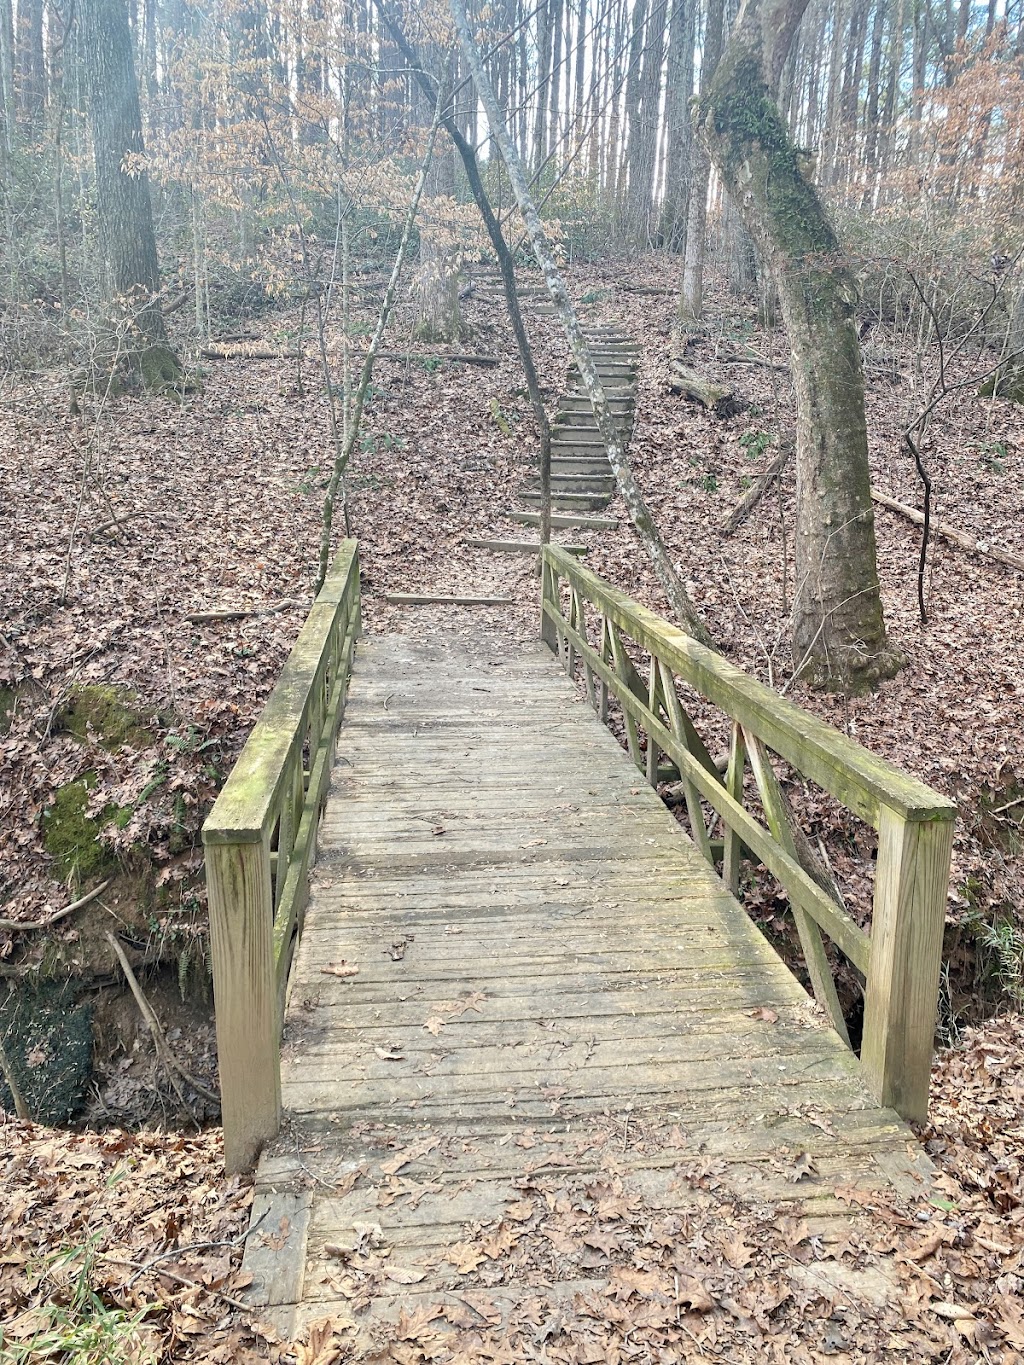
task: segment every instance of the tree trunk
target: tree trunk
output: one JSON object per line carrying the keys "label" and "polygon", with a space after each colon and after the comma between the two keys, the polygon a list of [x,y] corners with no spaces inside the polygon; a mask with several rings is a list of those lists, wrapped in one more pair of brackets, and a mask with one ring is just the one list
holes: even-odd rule
{"label": "tree trunk", "polygon": [[792,625],[793,658],[798,671],[832,690],[859,691],[896,672],[900,663],[886,639],[877,572],[873,512],[871,502],[862,368],[855,316],[856,290],[818,196],[799,170],[798,158],[772,96],[806,0],[748,0],[701,108],[701,125],[716,165],[777,284],[789,337],[797,405],[797,580]]}
{"label": "tree trunk", "polygon": [[[706,148],[702,141],[694,147],[682,280],[678,311],[681,321],[699,321],[703,315],[703,280],[706,239],[707,204],[710,172],[710,165]],[[709,0],[705,32],[701,77],[701,97],[708,91],[720,57],[724,22],[724,0]]]}
{"label": "tree trunk", "polygon": [[660,243],[672,253],[682,253],[685,244],[690,192],[690,177],[693,165],[693,139],[690,104],[693,88],[696,7],[692,0],[679,0],[671,9],[666,80],[666,156],[665,187],[659,231]]}
{"label": "tree trunk", "polygon": [[128,330],[128,350],[148,387],[161,388],[179,381],[181,368],[166,344],[164,321],[159,301],[160,281],[128,12],[123,0],[79,0],[77,13],[81,29],[81,47],[86,65],[95,167],[99,236],[108,295],[116,314]]}

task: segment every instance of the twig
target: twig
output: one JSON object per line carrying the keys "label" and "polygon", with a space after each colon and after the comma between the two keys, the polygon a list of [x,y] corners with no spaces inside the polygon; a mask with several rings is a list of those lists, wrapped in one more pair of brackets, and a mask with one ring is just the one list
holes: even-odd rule
{"label": "twig", "polygon": [[87,905],[102,894],[111,883],[111,879],[107,879],[82,897],[41,920],[31,921],[22,921],[7,919],[0,919],[0,930],[13,931],[45,929],[62,919]]}
{"label": "twig", "polygon": [[722,525],[720,533],[724,536],[730,536],[750,514],[776,478],[780,477],[792,453],[793,447],[788,444],[782,448],[763,473],[757,476],[751,488],[733,510]]}
{"label": "twig", "polygon": [[[141,1276],[157,1266],[163,1260],[181,1256],[197,1251],[211,1250],[225,1247],[234,1249],[244,1244],[259,1228],[269,1215],[269,1207],[259,1218],[234,1239],[207,1240],[170,1248],[154,1256],[147,1262],[138,1265],[137,1271],[128,1282],[127,1288],[132,1287]],[[159,1275],[165,1273],[158,1270]]]}
{"label": "twig", "polygon": [[2,1041],[0,1041],[0,1071],[12,1095],[16,1114],[19,1119],[25,1121],[31,1121],[31,1114],[24,1096],[10,1063],[7,1053]]}
{"label": "twig", "polygon": [[167,1067],[188,1084],[199,1096],[216,1105],[220,1105],[220,1097],[197,1081],[174,1057],[158,1019],[144,994],[123,950],[115,936],[108,930],[104,935],[117,957],[129,986],[152,1037],[158,1054]]}
{"label": "twig", "polygon": [[167,524],[165,520],[147,511],[143,510],[130,513],[123,516],[115,516],[89,531],[88,536],[90,542],[106,531],[136,519],[149,519],[162,526]]}
{"label": "twig", "polygon": [[[248,1304],[198,1280],[189,1278],[164,1268],[154,1272],[160,1276],[191,1288],[199,1289],[222,1300],[231,1306],[245,1313],[251,1313],[253,1305]],[[108,1264],[123,1266],[137,1271],[148,1269],[145,1265],[129,1260],[108,1256],[104,1257]]]}

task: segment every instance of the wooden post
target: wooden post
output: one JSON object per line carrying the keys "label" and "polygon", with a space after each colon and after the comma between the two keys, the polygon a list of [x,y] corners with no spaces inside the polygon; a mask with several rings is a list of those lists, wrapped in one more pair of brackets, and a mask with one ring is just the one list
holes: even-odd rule
{"label": "wooden post", "polygon": [[278,1021],[273,940],[273,907],[269,850],[265,841],[250,843],[208,843],[205,847],[220,1082],[226,1170],[230,1175],[252,1168],[263,1144],[275,1136],[279,1128],[281,1106]]}
{"label": "wooden post", "polygon": [[557,655],[559,651],[559,637],[555,622],[544,609],[546,604],[555,608],[559,607],[558,583],[554,568],[548,561],[546,552],[542,549],[541,558],[542,571],[541,578],[541,640]]}
{"label": "wooden post", "polygon": [[868,1084],[879,1101],[896,1109],[907,1120],[922,1122],[926,1119],[953,830],[953,817],[921,821],[908,820],[884,805],[880,809],[870,966],[867,978],[862,1061]]}

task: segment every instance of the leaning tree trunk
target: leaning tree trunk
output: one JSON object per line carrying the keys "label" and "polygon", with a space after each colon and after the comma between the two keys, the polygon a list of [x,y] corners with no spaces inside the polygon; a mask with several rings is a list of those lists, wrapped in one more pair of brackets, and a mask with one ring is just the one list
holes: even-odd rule
{"label": "leaning tree trunk", "polygon": [[159,297],[160,281],[131,34],[125,0],[79,0],[80,47],[86,68],[95,165],[99,233],[107,290],[119,327],[126,329],[126,351],[149,387],[160,388],[179,381],[182,371],[167,343]]}
{"label": "leaning tree trunk", "polygon": [[782,66],[807,0],[747,0],[700,110],[700,124],[714,160],[777,286],[790,343],[797,408],[796,588],[792,625],[793,654],[798,671],[833,690],[863,690],[899,670],[900,661],[887,642],[880,597],[870,488],[862,363],[855,319],[856,289],[818,195],[803,174],[774,97]]}

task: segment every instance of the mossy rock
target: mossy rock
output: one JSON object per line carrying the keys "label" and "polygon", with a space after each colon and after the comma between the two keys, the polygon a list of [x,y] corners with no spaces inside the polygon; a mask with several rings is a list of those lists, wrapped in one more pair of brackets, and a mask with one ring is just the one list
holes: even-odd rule
{"label": "mossy rock", "polygon": [[[34,986],[21,982],[0,1001],[0,1036],[7,1061],[33,1121],[50,1124],[64,1124],[82,1107],[92,1072],[92,1012],[89,1006],[78,1002],[71,983],[44,982]],[[0,1079],[0,1105],[9,1112],[14,1112],[13,1098],[7,1085]]]}
{"label": "mossy rock", "polygon": [[62,879],[66,879],[73,874],[82,882],[109,875],[117,866],[116,856],[100,842],[103,828],[112,821],[123,828],[132,815],[131,808],[108,805],[97,815],[88,815],[90,793],[97,783],[96,772],[88,772],[81,778],[58,789],[54,803],[43,815],[42,822],[45,847]]}
{"label": "mossy rock", "polygon": [[125,745],[140,749],[152,743],[151,720],[141,712],[137,698],[129,690],[109,685],[90,684],[72,687],[66,704],[54,714],[54,728],[67,732],[83,743],[94,740],[110,753]]}
{"label": "mossy rock", "polygon": [[1002,399],[1019,404],[1024,404],[1024,366],[1009,366],[1000,370],[979,387],[979,396],[986,398],[996,396]]}

